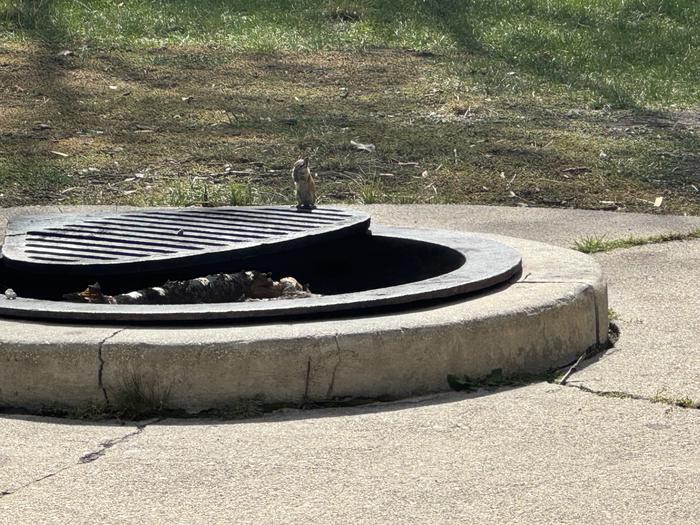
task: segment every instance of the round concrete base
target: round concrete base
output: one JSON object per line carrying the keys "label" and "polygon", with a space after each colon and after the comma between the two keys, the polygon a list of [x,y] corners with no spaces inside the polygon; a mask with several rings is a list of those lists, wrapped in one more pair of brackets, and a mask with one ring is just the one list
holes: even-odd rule
{"label": "round concrete base", "polygon": [[169,407],[194,411],[227,406],[257,396],[270,403],[302,403],[352,397],[403,397],[448,389],[447,376],[451,374],[479,378],[501,368],[504,375],[541,372],[572,360],[592,346],[605,343],[607,335],[607,287],[600,268],[591,257],[573,251],[509,237],[483,235],[519,250],[523,260],[523,271],[519,280],[496,290],[448,303],[410,311],[348,318],[224,326],[87,326],[0,319],[0,406],[29,408],[54,407],[78,407],[92,403],[115,402],[127,389],[142,388],[161,398]]}

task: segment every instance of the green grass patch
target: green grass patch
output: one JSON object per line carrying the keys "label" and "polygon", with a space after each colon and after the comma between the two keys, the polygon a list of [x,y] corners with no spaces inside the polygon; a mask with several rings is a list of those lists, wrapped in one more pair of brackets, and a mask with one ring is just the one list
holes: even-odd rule
{"label": "green grass patch", "polygon": [[[563,207],[685,214],[700,214],[699,60],[700,11],[692,1],[508,0],[502,2],[438,0],[282,0],[135,1],[0,0],[0,206],[43,204],[201,205],[291,203],[294,197],[288,172],[295,160],[305,155],[318,175],[319,203],[455,203]],[[351,141],[376,144],[372,154],[352,148]],[[664,205],[652,207],[659,196]]]}
{"label": "green grass patch", "polygon": [[262,203],[257,200],[252,187],[248,183],[230,182],[219,184],[214,184],[206,180],[192,178],[190,179],[176,179],[166,186],[160,186],[155,189],[141,191],[128,200],[132,204],[142,206],[165,206],[178,207],[201,206],[205,207],[224,206],[245,206]]}
{"label": "green grass patch", "polygon": [[22,157],[13,162],[9,159],[0,158],[0,206],[4,200],[20,204],[33,204],[53,201],[60,196],[62,191],[70,187],[73,182],[70,176],[57,166],[52,164],[42,163],[31,157]]}
{"label": "green grass patch", "polygon": [[164,46],[207,46],[245,52],[303,52],[389,48],[441,54],[455,59],[455,66],[479,72],[491,88],[527,93],[549,88],[583,90],[598,106],[632,107],[666,104],[695,104],[700,96],[700,31],[700,11],[695,0],[559,0],[506,0],[498,2],[487,0],[395,0],[380,2],[365,0],[175,0],[127,0],[118,3],[111,0],[0,0],[0,42],[26,42],[38,39],[59,46],[87,49],[146,49]]}
{"label": "green grass patch", "polygon": [[689,232],[681,233],[672,233],[643,237],[635,236],[631,236],[619,239],[607,239],[605,235],[597,236],[589,236],[575,242],[573,248],[584,253],[592,253],[605,252],[613,250],[666,242],[691,240],[700,238],[700,228]]}
{"label": "green grass patch", "polygon": [[[106,53],[96,52],[57,58],[51,50],[21,47],[4,55],[12,73],[0,81],[0,206],[49,203],[74,204],[201,205],[291,203],[294,199],[289,170],[296,159],[309,156],[313,171],[318,172],[319,203],[457,203],[598,208],[673,213],[700,213],[700,194],[696,178],[700,163],[698,135],[690,124],[678,123],[678,113],[580,109],[579,101],[558,96],[537,100],[508,92],[490,95],[477,72],[465,79],[450,60],[392,51],[265,55],[188,48]],[[350,142],[374,143],[375,152],[360,151]],[[657,196],[664,196],[662,208],[651,206]]]}

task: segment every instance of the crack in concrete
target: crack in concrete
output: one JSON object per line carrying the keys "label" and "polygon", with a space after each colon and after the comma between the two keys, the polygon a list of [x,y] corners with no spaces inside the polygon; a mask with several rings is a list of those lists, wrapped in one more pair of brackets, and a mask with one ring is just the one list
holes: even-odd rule
{"label": "crack in concrete", "polygon": [[583,385],[579,385],[568,383],[558,385],[564,387],[573,388],[585,393],[591,394],[599,397],[619,399],[625,399],[637,401],[642,401],[653,404],[662,404],[679,408],[700,410],[700,404],[694,405],[688,405],[679,400],[668,398],[651,397],[622,391],[609,390],[596,390]]}
{"label": "crack in concrete", "polygon": [[120,328],[115,331],[106,337],[99,343],[98,348],[98,374],[97,372],[98,386],[102,391],[106,404],[109,405],[110,403],[109,397],[103,383],[103,376],[104,364],[105,364],[102,353],[104,344],[111,339],[126,329],[127,328]]}
{"label": "crack in concrete", "polygon": [[594,315],[595,323],[596,341],[598,345],[605,344],[601,341],[600,326],[600,318],[598,308],[598,301],[595,289],[591,284],[587,289],[591,291],[593,296]]}
{"label": "crack in concrete", "polygon": [[[565,365],[559,368],[569,368],[564,375],[557,383],[563,386],[567,386],[568,379],[577,371],[580,364],[601,354],[615,349],[615,345],[619,339],[620,335],[620,330],[618,325],[609,321],[606,341],[602,343],[598,342],[590,347],[583,353],[572,363]],[[598,310],[594,294],[595,313],[596,311],[596,333],[599,334]]]}
{"label": "crack in concrete", "polygon": [[136,430],[118,438],[102,442],[99,449],[85,454],[78,459],[81,464],[90,463],[105,455],[107,450],[132,438],[142,433],[148,424],[154,423],[159,421],[163,418],[157,418],[145,423],[136,425]]}
{"label": "crack in concrete", "polygon": [[311,357],[309,356],[307,361],[307,365],[305,383],[304,393],[301,405],[302,407],[306,405],[308,400],[308,394],[310,381],[311,369]]}
{"label": "crack in concrete", "polygon": [[41,477],[30,481],[14,489],[9,489],[0,491],[0,498],[14,494],[19,491],[34,484],[55,476],[61,473],[66,470],[71,469],[77,465],[68,465],[54,472],[52,472]]}
{"label": "crack in concrete", "polygon": [[334,387],[336,375],[338,369],[341,362],[341,350],[339,344],[339,340],[337,332],[334,337],[336,345],[337,351],[337,361],[333,369],[329,386],[326,395],[326,399],[331,399],[332,394]]}
{"label": "crack in concrete", "polygon": [[117,445],[127,441],[137,436],[143,432],[147,426],[163,419],[161,417],[136,425],[136,430],[128,433],[118,438],[102,442],[99,449],[80,456],[77,463],[64,466],[54,471],[28,482],[13,489],[8,489],[0,491],[0,498],[12,495],[24,489],[42,481],[54,477],[63,472],[94,461],[105,455],[107,450]]}

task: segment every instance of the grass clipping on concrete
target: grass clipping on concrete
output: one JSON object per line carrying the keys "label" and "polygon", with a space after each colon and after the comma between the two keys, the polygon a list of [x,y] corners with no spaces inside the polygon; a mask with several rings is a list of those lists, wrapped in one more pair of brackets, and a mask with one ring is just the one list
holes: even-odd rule
{"label": "grass clipping on concrete", "polygon": [[[293,202],[290,167],[299,157],[309,157],[312,170],[318,173],[319,203],[474,203],[531,206],[552,206],[695,214],[700,212],[699,110],[700,12],[694,0],[592,2],[401,0],[383,3],[351,0],[126,2],[47,0],[0,0],[0,206],[35,204],[236,205]],[[372,144],[370,151],[352,144]]]}

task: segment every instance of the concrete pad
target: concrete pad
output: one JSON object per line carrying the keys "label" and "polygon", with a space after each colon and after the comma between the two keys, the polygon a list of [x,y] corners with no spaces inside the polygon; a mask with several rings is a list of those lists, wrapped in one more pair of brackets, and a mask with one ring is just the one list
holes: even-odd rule
{"label": "concrete pad", "polygon": [[[700,412],[640,401],[599,397],[575,389],[575,385],[653,395],[664,385],[671,394],[696,396],[697,370],[698,245],[699,241],[636,248],[596,255],[611,279],[611,306],[621,315],[622,337],[615,349],[571,378],[571,387],[540,384],[483,396],[451,394],[372,407],[285,413],[243,422],[167,420],[108,448],[93,462],[82,464],[79,458],[91,450],[92,425],[55,425],[50,419],[0,418],[0,488],[27,486],[0,499],[0,521],[11,523],[285,523],[505,523],[700,524],[700,503],[696,496],[700,482]],[[478,207],[372,207],[375,218],[383,223],[492,231],[568,245],[576,238],[608,232],[610,237],[653,234],[697,228],[700,219],[598,212]],[[97,427],[96,443],[111,438],[114,427]],[[323,391],[326,384],[319,382],[313,388]],[[336,355],[328,348],[329,363]]]}
{"label": "concrete pad", "polygon": [[481,396],[443,395],[428,401],[352,409],[294,412],[239,423],[170,421],[148,426],[141,434],[114,447],[94,462],[66,471],[0,499],[0,513],[8,523],[396,523],[416,523],[687,524],[698,523],[700,503],[695,496],[700,485],[699,412],[638,401],[604,398],[547,383]]}
{"label": "concrete pad", "polygon": [[499,234],[545,242],[565,247],[571,247],[575,241],[591,235],[603,235],[611,239],[626,237],[631,235],[646,236],[675,232],[688,232],[700,227],[700,216],[679,216],[567,209],[458,205],[368,205],[359,208],[371,215],[373,222],[385,225],[424,228],[439,228]]}
{"label": "concrete pad", "polygon": [[[3,493],[13,493],[38,480],[80,466],[80,458],[95,451],[103,448],[103,443],[108,443],[136,430],[136,426],[105,423],[87,423],[54,418],[0,415],[0,503],[3,498]],[[0,513],[0,522],[9,523],[4,516]]]}
{"label": "concrete pad", "polygon": [[571,377],[571,384],[580,384],[596,390],[619,390],[639,395],[652,397],[658,394],[675,398],[687,397],[700,404],[700,240],[650,245],[596,255],[609,278],[610,305],[620,317],[621,336],[616,346],[603,357]]}

